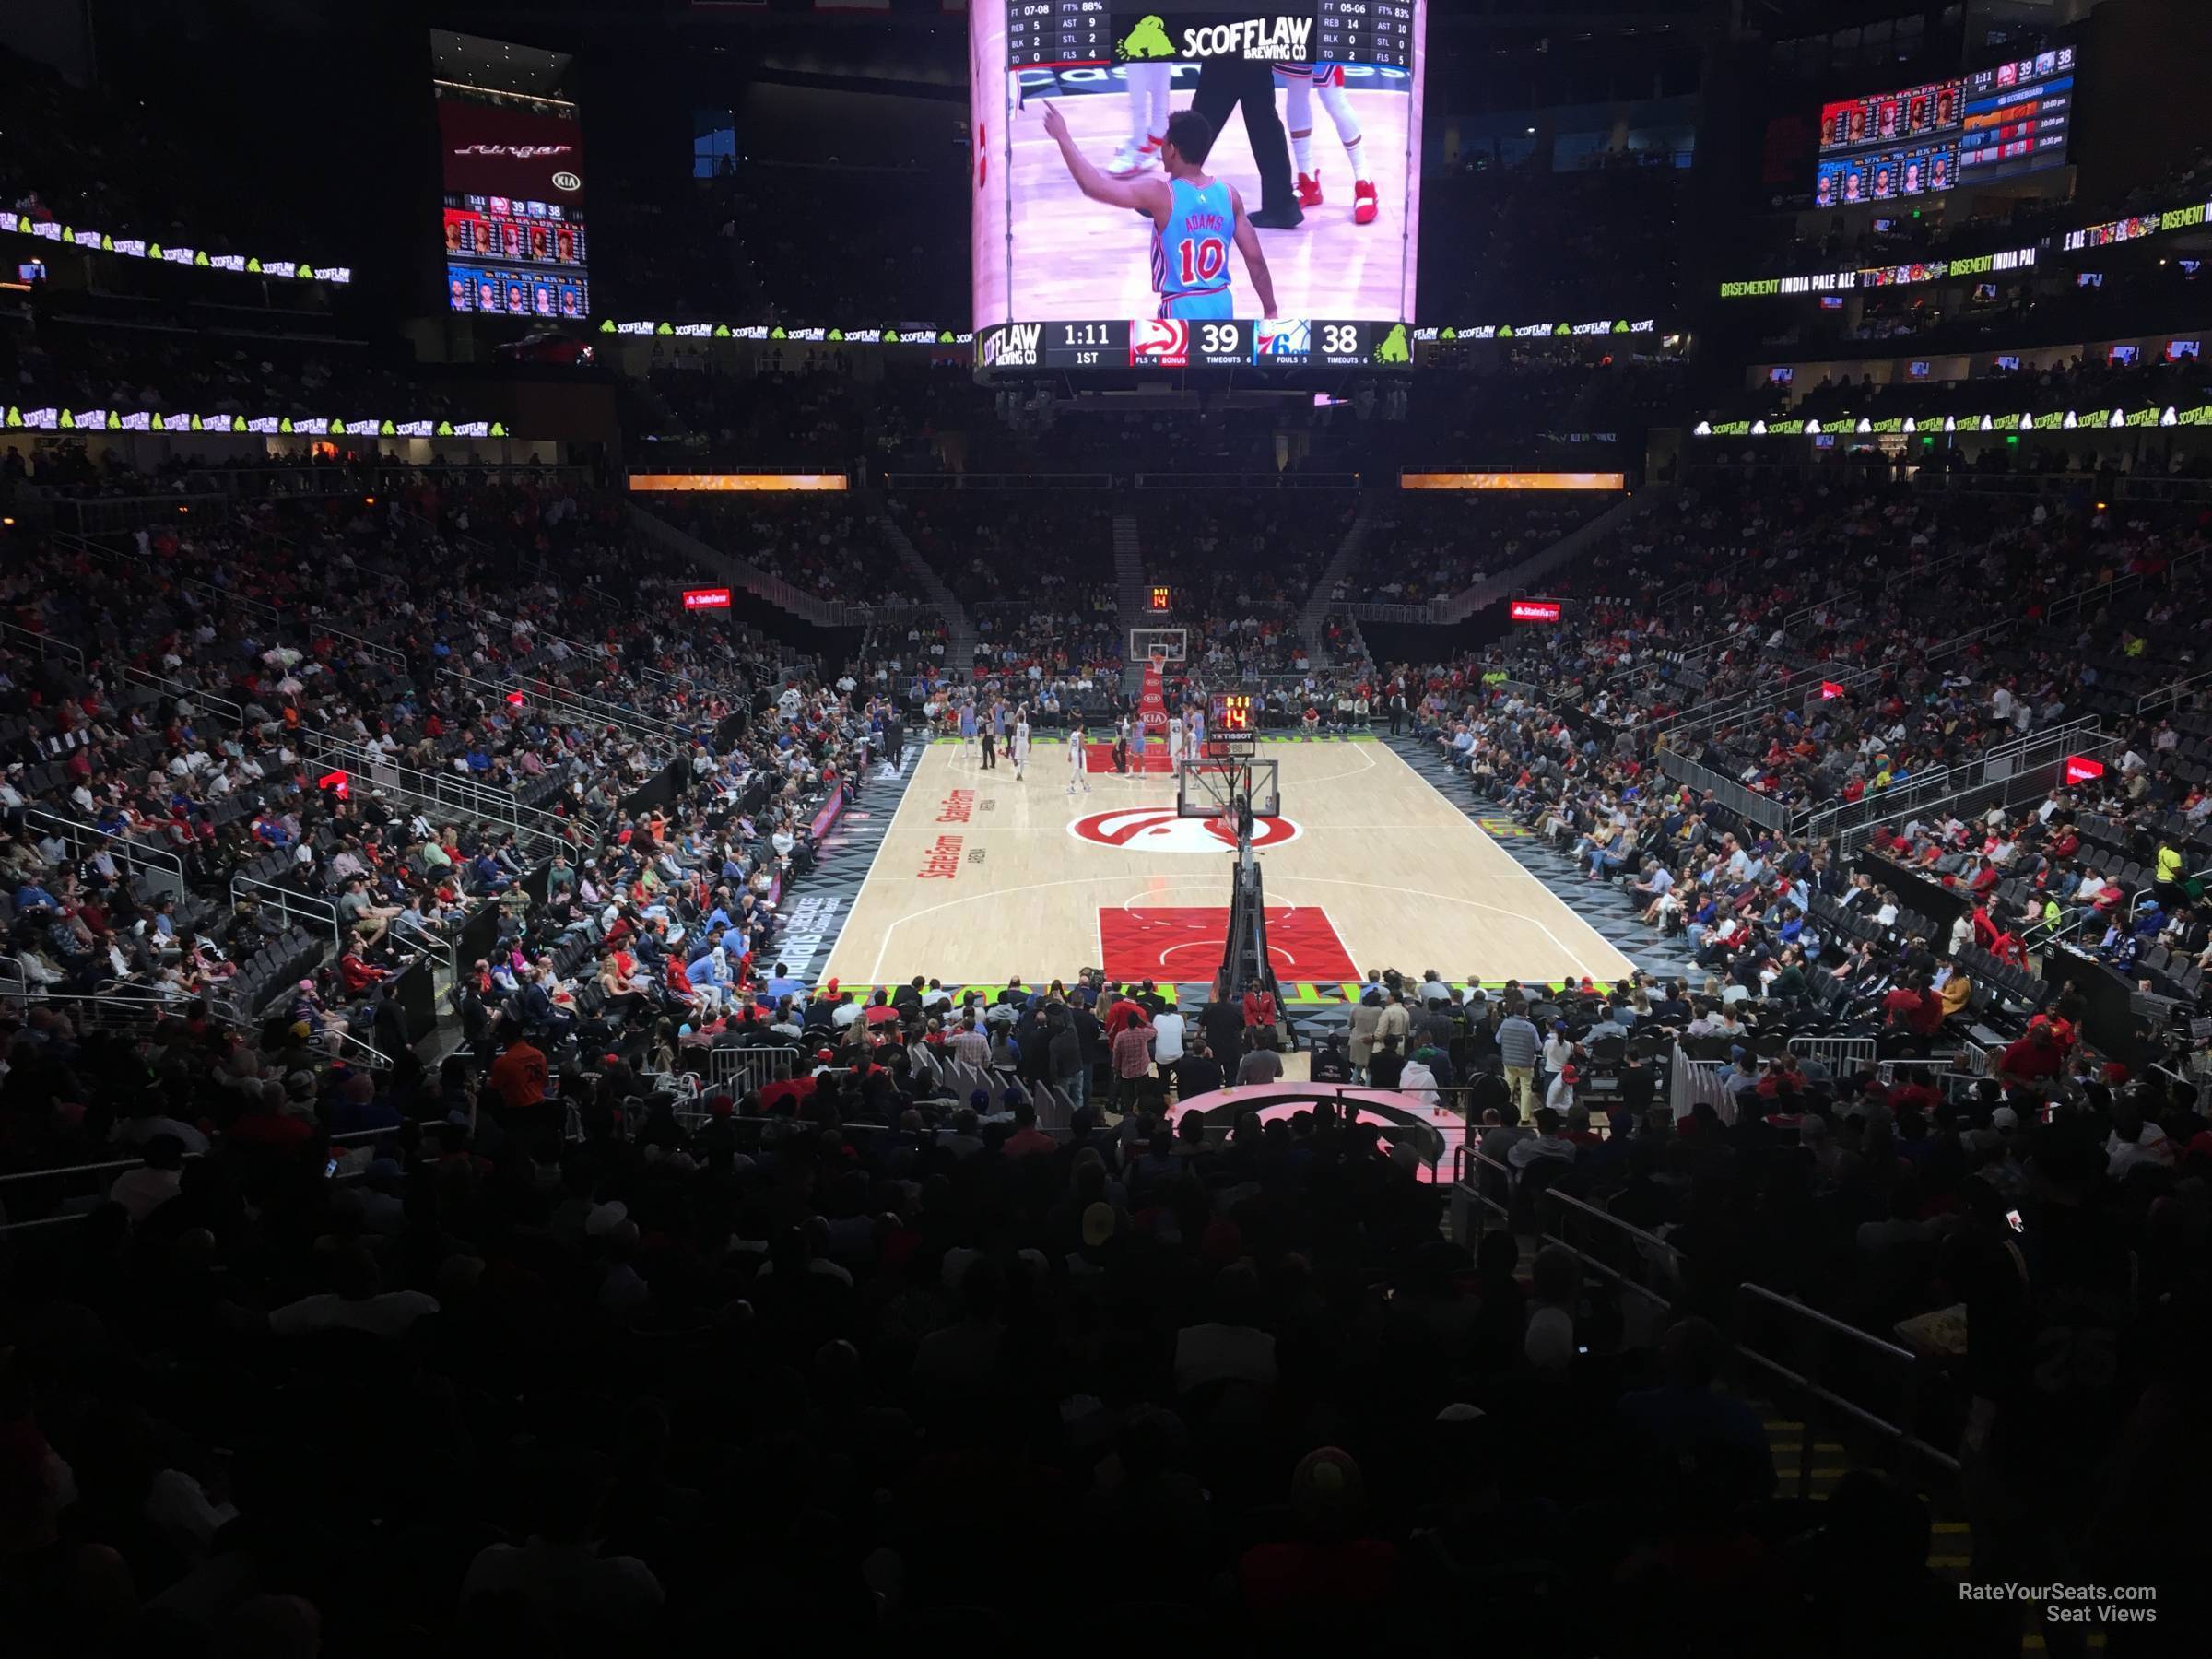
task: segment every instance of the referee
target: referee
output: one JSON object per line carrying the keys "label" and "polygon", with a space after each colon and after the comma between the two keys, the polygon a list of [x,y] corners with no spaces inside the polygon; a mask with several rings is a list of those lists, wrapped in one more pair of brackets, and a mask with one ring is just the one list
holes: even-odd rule
{"label": "referee", "polygon": [[1241,104],[1248,138],[1261,178],[1262,206],[1247,216],[1255,228],[1294,229],[1304,219],[1294,192],[1289,145],[1275,102],[1276,81],[1270,64],[1238,57],[1209,58],[1202,62],[1192,109],[1205,118],[1216,135],[1222,134],[1231,110]]}

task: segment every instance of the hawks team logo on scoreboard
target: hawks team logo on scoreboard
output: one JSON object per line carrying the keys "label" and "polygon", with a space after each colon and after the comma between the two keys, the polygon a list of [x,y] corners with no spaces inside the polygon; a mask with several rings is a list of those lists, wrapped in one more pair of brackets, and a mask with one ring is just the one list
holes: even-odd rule
{"label": "hawks team logo on scoreboard", "polygon": [[1185,367],[1188,363],[1190,346],[1190,325],[1188,320],[1170,318],[1150,318],[1133,321],[1130,326],[1130,366]]}
{"label": "hawks team logo on scoreboard", "polygon": [[[1070,835],[1096,845],[1149,853],[1217,854],[1236,845],[1235,834],[1218,818],[1182,818],[1172,807],[1113,808],[1076,818],[1068,826]],[[1255,818],[1251,841],[1256,851],[1286,845],[1301,834],[1300,827],[1292,819],[1278,817]]]}

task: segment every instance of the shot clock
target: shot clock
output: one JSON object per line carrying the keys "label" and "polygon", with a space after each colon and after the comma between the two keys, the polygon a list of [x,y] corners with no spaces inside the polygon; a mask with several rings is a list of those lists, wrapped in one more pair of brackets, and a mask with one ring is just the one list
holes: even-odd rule
{"label": "shot clock", "polygon": [[1240,692],[1214,692],[1209,699],[1207,735],[1210,742],[1225,752],[1250,753],[1256,740],[1257,731],[1251,695]]}

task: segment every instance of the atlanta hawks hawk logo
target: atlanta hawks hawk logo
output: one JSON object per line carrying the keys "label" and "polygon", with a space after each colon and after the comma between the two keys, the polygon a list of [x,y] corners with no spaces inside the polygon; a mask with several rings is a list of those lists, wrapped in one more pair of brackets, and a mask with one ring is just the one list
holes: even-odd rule
{"label": "atlanta hawks hawk logo", "polygon": [[[1077,839],[1103,846],[1152,853],[1218,853],[1235,845],[1234,835],[1217,818],[1181,818],[1171,807],[1116,808],[1087,815],[1070,821],[1069,833]],[[1281,846],[1298,838],[1301,829],[1293,820],[1277,817],[1254,819],[1253,844],[1258,851]]]}

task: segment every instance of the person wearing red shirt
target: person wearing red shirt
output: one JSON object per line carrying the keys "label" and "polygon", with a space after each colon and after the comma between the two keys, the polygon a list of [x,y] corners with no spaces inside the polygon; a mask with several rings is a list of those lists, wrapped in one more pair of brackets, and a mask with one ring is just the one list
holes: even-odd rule
{"label": "person wearing red shirt", "polygon": [[1001,1151],[1004,1158],[1014,1159],[1050,1154],[1057,1150],[1058,1144],[1053,1136],[1037,1128],[1035,1107],[1025,1100],[1012,1107],[1016,1129],[1002,1145]]}
{"label": "person wearing red shirt", "polygon": [[358,994],[379,983],[387,977],[386,971],[371,965],[361,959],[355,945],[349,942],[338,963],[341,982],[349,994]]}
{"label": "person wearing red shirt", "polygon": [[2003,1050],[1997,1067],[1997,1077],[2008,1087],[2032,1085],[2056,1077],[2065,1058],[2053,1029],[2047,1024],[2030,1027],[2024,1035]]}
{"label": "person wearing red shirt", "polygon": [[518,1030],[493,1064],[488,1077],[491,1088],[510,1110],[523,1110],[538,1105],[544,1099],[548,1073],[546,1056]]}
{"label": "person wearing red shirt", "polygon": [[668,956],[665,978],[667,990],[675,996],[688,1004],[695,1003],[697,994],[689,980],[686,965],[680,954],[673,953]]}
{"label": "person wearing red shirt", "polygon": [[312,1128],[306,1119],[290,1115],[280,1109],[270,1109],[264,1103],[260,1109],[249,1111],[235,1121],[224,1134],[227,1142],[282,1152],[295,1152],[311,1137]]}
{"label": "person wearing red shirt", "polygon": [[1976,945],[1986,950],[1996,941],[2000,931],[1988,912],[1986,900],[1976,903],[1971,913],[1971,923]]}
{"label": "person wearing red shirt", "polygon": [[1116,994],[1116,999],[1107,1009],[1103,1021],[1105,1034],[1110,1041],[1133,1023],[1141,1023],[1146,1016],[1143,1007],[1128,996],[1125,987],[1119,987]]}
{"label": "person wearing red shirt", "polygon": [[1940,999],[1929,992],[1926,976],[1916,976],[1911,983],[1896,985],[1882,1000],[1886,1028],[1894,1030],[1900,1030],[1915,1036],[1928,1036],[1941,1027],[1942,1010]]}

